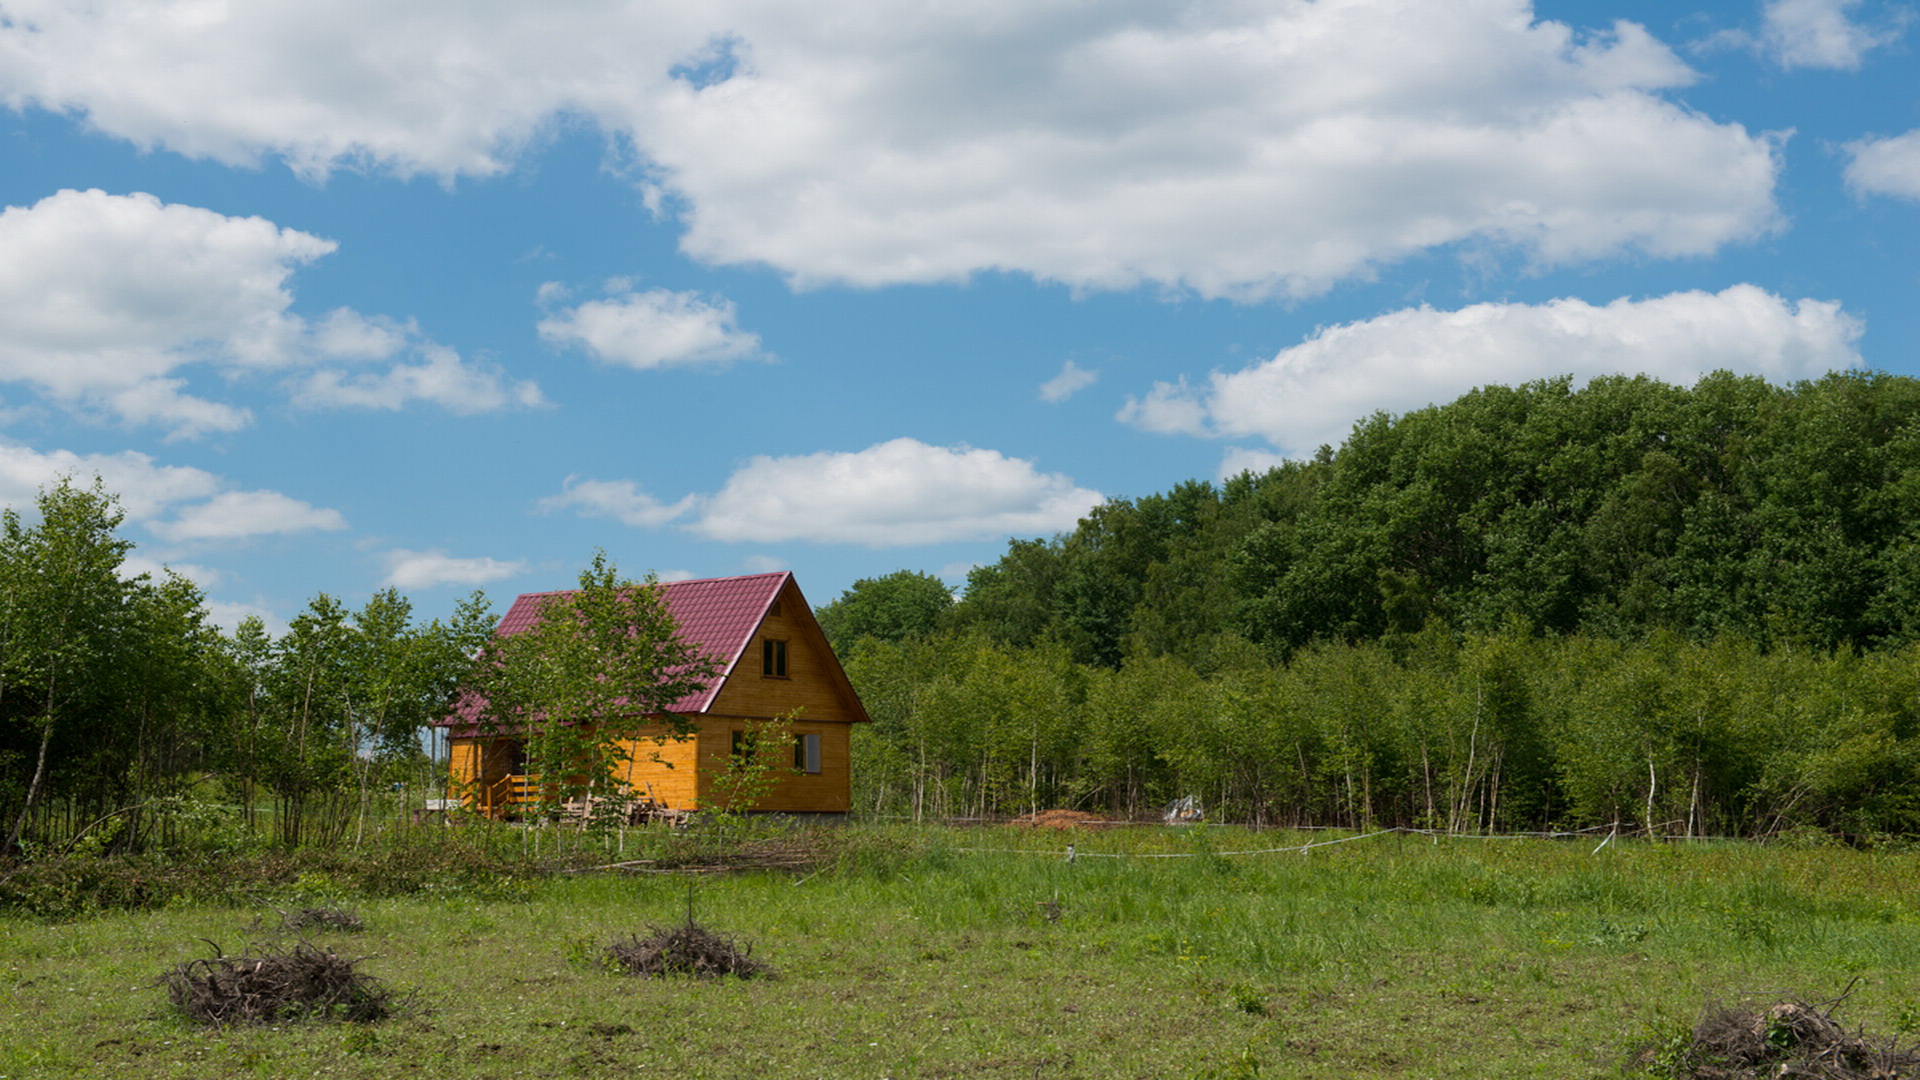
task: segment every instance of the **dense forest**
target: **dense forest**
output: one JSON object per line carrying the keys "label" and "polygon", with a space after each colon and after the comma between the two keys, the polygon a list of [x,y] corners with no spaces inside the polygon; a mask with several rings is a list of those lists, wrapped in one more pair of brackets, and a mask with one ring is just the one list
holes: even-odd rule
{"label": "dense forest", "polygon": [[[1850,371],[1790,386],[1718,373],[1687,389],[1640,377],[1483,388],[1442,406],[1360,420],[1344,444],[1266,472],[1104,503],[1063,536],[1014,539],[999,561],[973,569],[959,598],[935,577],[909,570],[863,580],[817,612],[876,722],[855,732],[856,808],[876,816],[987,816],[1060,806],[1139,816],[1178,796],[1199,795],[1216,819],[1486,831],[1615,824],[1683,835],[1823,830],[1856,839],[1920,833],[1920,380]],[[420,621],[398,592],[378,591],[357,611],[321,594],[276,639],[253,619],[229,633],[210,625],[199,591],[181,577],[123,576],[130,546],[112,495],[67,481],[43,492],[31,521],[9,510],[0,521],[0,854],[168,845],[178,835],[293,846],[358,836],[394,784],[423,796],[439,781],[420,732],[445,711],[495,622],[479,593],[444,620]]]}
{"label": "dense forest", "polygon": [[1138,814],[1179,795],[1200,794],[1222,814],[1259,820],[1507,829],[1623,822],[1696,834],[1817,827],[1859,835],[1920,830],[1920,380],[1850,371],[1787,387],[1719,372],[1686,389],[1640,376],[1483,388],[1445,405],[1361,420],[1343,445],[1271,471],[1098,506],[1070,535],[1013,541],[998,562],[974,569],[957,601],[931,577],[907,571],[861,582],[820,612],[877,722],[860,733],[858,783],[868,811],[890,814],[981,814],[1060,805]]}

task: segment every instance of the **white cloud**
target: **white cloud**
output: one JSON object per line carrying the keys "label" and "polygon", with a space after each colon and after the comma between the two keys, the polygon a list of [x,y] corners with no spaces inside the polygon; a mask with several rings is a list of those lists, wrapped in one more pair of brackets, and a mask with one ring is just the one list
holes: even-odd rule
{"label": "white cloud", "polygon": [[1098,379],[1098,372],[1081,369],[1070,359],[1064,362],[1060,372],[1039,387],[1039,395],[1042,400],[1051,403],[1057,403],[1065,400],[1079,391],[1093,384]]}
{"label": "white cloud", "polygon": [[740,360],[766,359],[758,334],[737,329],[734,304],[724,299],[709,300],[696,293],[653,289],[639,294],[631,291],[626,282],[617,280],[608,286],[617,294],[607,299],[584,302],[539,322],[538,331],[543,340],[559,345],[580,345],[601,361],[642,370],[676,366],[721,365]]}
{"label": "white cloud", "polygon": [[656,575],[659,582],[666,583],[693,580],[696,576],[693,572],[682,569],[672,569],[674,570],[659,571]]}
{"label": "white cloud", "polygon": [[534,407],[547,404],[537,385],[529,381],[511,381],[497,367],[464,362],[455,351],[442,346],[428,345],[419,349],[425,361],[418,364],[397,364],[382,373],[349,374],[336,369],[318,370],[299,382],[293,396],[294,404],[309,408],[342,407],[399,410],[419,401],[434,404],[456,414],[467,415],[497,410],[511,406]]}
{"label": "white cloud", "polygon": [[1259,436],[1296,455],[1342,440],[1356,421],[1378,410],[1400,412],[1450,400],[1476,386],[1492,383],[1515,384],[1568,372],[1581,379],[1608,373],[1646,373],[1670,382],[1688,383],[1717,368],[1762,375],[1778,383],[1860,363],[1854,344],[1864,325],[1833,301],[1788,301],[1745,283],[1714,294],[1693,290],[1645,300],[1619,299],[1600,307],[1572,298],[1535,305],[1487,303],[1447,312],[1421,307],[1320,330],[1306,341],[1242,371],[1213,374],[1204,388],[1158,382],[1144,400],[1129,399],[1118,418],[1147,430],[1200,435]]}
{"label": "white cloud", "polygon": [[338,308],[313,325],[291,310],[290,278],[298,267],[335,250],[335,243],[255,217],[237,218],[190,206],[163,203],[152,195],[66,190],[28,206],[0,210],[0,381],[25,383],[62,408],[104,412],[130,424],[165,426],[175,438],[238,430],[251,422],[251,411],[189,393],[181,370],[200,365],[242,373],[334,362],[385,361],[410,348],[423,354],[426,362],[352,380],[333,370],[311,376],[301,394],[308,404],[361,404],[429,400],[459,411],[476,411],[539,398],[530,382],[505,389],[497,374],[464,366],[452,352],[423,339],[415,325]]}
{"label": "white cloud", "polygon": [[313,344],[320,354],[329,358],[363,360],[384,360],[398,352],[420,333],[417,325],[411,321],[403,323],[384,317],[368,317],[345,307],[332,311],[313,328]]}
{"label": "white cloud", "polygon": [[169,572],[188,580],[203,591],[215,587],[225,580],[227,575],[221,570],[196,564],[154,559],[137,553],[128,556],[122,563],[119,569],[120,577],[129,580],[145,573],[154,581],[159,582]]}
{"label": "white cloud", "polygon": [[438,549],[424,552],[396,548],[384,556],[387,573],[381,584],[403,589],[421,589],[447,585],[480,585],[509,577],[524,571],[527,563],[519,560],[504,561],[486,557],[453,557]]}
{"label": "white cloud", "polygon": [[749,573],[769,573],[781,571],[787,569],[791,565],[788,561],[774,556],[762,555],[751,555],[742,560],[742,568]]}
{"label": "white cloud", "polygon": [[1116,419],[1148,431],[1165,434],[1208,435],[1208,409],[1188,384],[1187,378],[1183,373],[1175,383],[1156,382],[1143,400],[1130,396],[1116,415]]}
{"label": "white cloud", "polygon": [[1898,136],[1884,139],[1869,139],[1849,144],[1845,148],[1852,158],[1845,173],[1848,186],[1861,194],[1878,194],[1920,200],[1920,128]]}
{"label": "white cloud", "polygon": [[680,215],[687,253],[707,262],[772,266],[798,285],[957,281],[979,271],[1023,273],[1089,290],[1149,284],[1241,299],[1310,295],[1388,263],[1449,245],[1511,249],[1540,264],[1701,254],[1776,228],[1777,142],[1667,100],[1696,74],[1635,23],[1582,32],[1537,17],[1530,0],[1325,0],[1261,5],[1010,0],[934,8],[829,0],[807,5],[725,0],[698,5],[503,6],[478,19],[458,0],[313,0],[227,5],[141,0],[12,0],[0,32],[0,99],[84,116],[95,129],[141,144],[241,164],[276,155],[312,177],[341,166],[451,175],[498,173],[556,117],[585,117],[637,152],[648,205]]}
{"label": "white cloud", "polygon": [[276,639],[285,635],[288,630],[287,622],[270,609],[256,604],[213,600],[209,599],[203,605],[208,614],[209,621],[230,633],[236,630],[247,617],[259,618],[268,634]]}
{"label": "white cloud", "polygon": [[1286,455],[1256,448],[1228,447],[1223,454],[1218,473],[1218,479],[1224,482],[1246,472],[1261,475],[1285,463],[1288,459]]}
{"label": "white cloud", "polygon": [[[108,455],[82,455],[64,450],[44,452],[0,440],[0,505],[30,515],[39,492],[66,477],[81,486],[90,486],[97,475],[108,492],[116,496],[128,521],[167,541],[179,543],[233,540],[257,535],[346,528],[345,518],[335,510],[316,507],[273,490],[223,491],[227,483],[219,476],[197,468],[157,464],[149,455],[131,451]],[[169,559],[164,561],[205,589],[221,581],[220,571]],[[157,572],[161,561],[138,554],[128,561],[134,571]]]}
{"label": "white cloud", "polygon": [[542,498],[536,505],[543,513],[571,509],[581,516],[611,518],[634,527],[656,527],[680,517],[697,503],[695,497],[689,496],[673,504],[665,504],[638,489],[632,481],[578,480],[571,475],[564,481],[562,494]]}
{"label": "white cloud", "polygon": [[225,492],[205,502],[181,509],[173,519],[148,525],[151,532],[173,542],[224,541],[264,535],[346,529],[347,523],[337,510],[317,507],[277,492],[259,490],[242,492]]}
{"label": "white cloud", "polygon": [[1852,70],[1859,68],[1866,52],[1899,38],[1898,26],[1872,31],[1851,19],[1852,10],[1858,8],[1861,0],[1769,0],[1763,7],[1762,28],[1755,45],[1760,52],[1784,69],[1809,68]]}
{"label": "white cloud", "polygon": [[193,207],[163,204],[151,195],[68,190],[49,196],[33,206],[0,210],[0,379],[28,383],[58,403],[106,410],[132,421],[171,425],[179,435],[233,430],[249,422],[247,412],[182,394],[183,381],[167,376],[182,364],[211,361],[234,366],[270,366],[290,360],[303,324],[288,311],[292,298],[285,285],[295,267],[333,251],[332,242],[255,218],[235,218]]}
{"label": "white cloud", "polygon": [[109,455],[97,454],[83,455],[64,450],[43,452],[13,443],[0,442],[0,505],[23,511],[31,509],[40,490],[55,485],[61,477],[70,477],[78,486],[89,487],[95,475],[100,477],[107,491],[116,495],[131,522],[152,521],[175,504],[211,497],[224,485],[218,476],[196,468],[161,465],[144,453],[127,451]]}
{"label": "white cloud", "polygon": [[984,449],[933,446],[901,437],[857,452],[826,452],[788,457],[755,456],[733,473],[720,492],[708,499],[693,529],[715,540],[767,542],[794,540],[886,547],[1070,530],[1082,514],[1102,500],[1098,492],[1076,486],[1063,474],[1042,474],[1029,462]]}
{"label": "white cloud", "polygon": [[735,470],[717,494],[688,496],[666,505],[626,481],[568,480],[563,493],[540,500],[543,512],[570,509],[584,517],[610,517],[637,527],[656,527],[691,516],[685,528],[718,541],[767,543],[793,540],[889,547],[1071,530],[1081,515],[1103,499],[1099,492],[1076,486],[1066,475],[1040,473],[1030,462],[967,446],[938,447],[903,437],[856,452],[829,451],[786,457],[755,456]]}

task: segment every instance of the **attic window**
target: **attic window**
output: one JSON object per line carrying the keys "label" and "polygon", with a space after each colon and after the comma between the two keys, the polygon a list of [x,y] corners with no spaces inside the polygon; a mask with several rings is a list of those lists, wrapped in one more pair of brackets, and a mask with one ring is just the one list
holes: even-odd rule
{"label": "attic window", "polygon": [[763,642],[763,675],[771,677],[787,677],[787,641],[766,638]]}
{"label": "attic window", "polygon": [[768,617],[781,617],[782,613],[781,604],[780,600],[775,599],[770,605],[767,611]]}

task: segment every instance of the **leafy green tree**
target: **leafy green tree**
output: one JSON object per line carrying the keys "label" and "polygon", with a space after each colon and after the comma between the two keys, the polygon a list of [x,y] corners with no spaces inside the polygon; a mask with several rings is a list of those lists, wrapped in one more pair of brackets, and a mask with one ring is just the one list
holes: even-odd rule
{"label": "leafy green tree", "polygon": [[673,703],[706,685],[719,671],[719,659],[682,638],[653,575],[639,581],[622,578],[604,552],[598,552],[580,575],[577,591],[551,594],[543,602],[537,623],[521,632],[489,638],[472,666],[467,687],[480,703],[480,723],[485,730],[523,740],[530,770],[542,776],[542,802],[551,805],[612,786],[615,769],[629,759],[628,743],[646,738],[683,740],[697,732],[697,720],[668,711]]}
{"label": "leafy green tree", "polygon": [[0,514],[0,705],[20,710],[35,744],[29,778],[21,794],[18,813],[0,852],[17,852],[29,819],[46,792],[55,738],[83,707],[116,652],[130,589],[117,572],[133,545],[115,532],[125,515],[97,480],[91,489],[82,489],[65,479],[41,493],[36,503],[40,521],[29,528],[11,508]]}
{"label": "leafy green tree", "polygon": [[879,578],[859,579],[837,599],[815,611],[820,626],[836,650],[845,650],[864,637],[891,642],[934,633],[953,603],[951,590],[936,577],[919,571],[900,570]]}

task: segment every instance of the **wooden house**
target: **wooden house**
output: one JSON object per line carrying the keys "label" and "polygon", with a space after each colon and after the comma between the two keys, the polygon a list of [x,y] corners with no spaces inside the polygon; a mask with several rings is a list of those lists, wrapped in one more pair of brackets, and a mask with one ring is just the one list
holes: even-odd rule
{"label": "wooden house", "polygon": [[[750,723],[793,715],[792,768],[777,768],[770,790],[755,804],[758,811],[844,815],[851,807],[850,729],[869,718],[790,572],[664,583],[658,587],[683,639],[698,646],[719,662],[719,674],[700,690],[676,701],[668,711],[695,721],[696,732],[683,739],[644,737],[628,744],[618,780],[636,798],[670,810],[696,810],[712,804],[714,778],[725,771]],[[469,715],[448,717],[451,774],[476,811],[507,817],[536,798],[538,779],[526,776],[524,749],[514,737],[481,733]],[[538,622],[542,602],[553,592],[518,596],[495,633],[514,634]]]}

